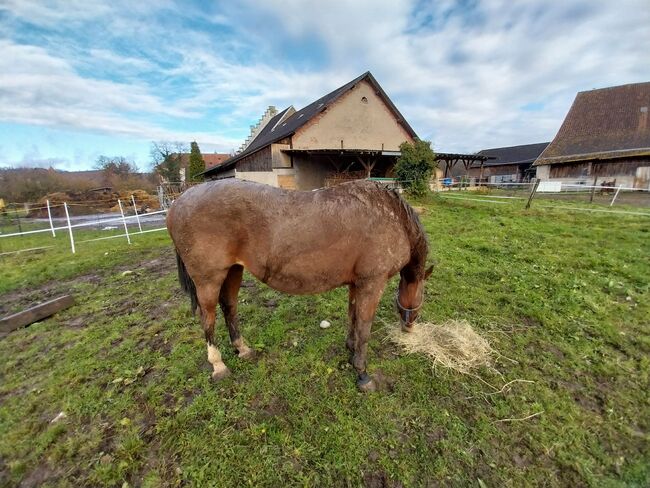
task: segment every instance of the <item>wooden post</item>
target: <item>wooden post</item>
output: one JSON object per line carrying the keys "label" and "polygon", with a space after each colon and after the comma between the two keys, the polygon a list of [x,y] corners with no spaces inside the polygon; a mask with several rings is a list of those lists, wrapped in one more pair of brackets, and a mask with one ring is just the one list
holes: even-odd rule
{"label": "wooden post", "polygon": [[118,203],[120,210],[122,218],[124,229],[128,244],[131,244],[130,238],[124,213],[122,204],[120,199],[118,199]]}
{"label": "wooden post", "polygon": [[14,204],[14,210],[17,221],[18,228],[20,233],[22,234],[22,227],[21,225],[19,213],[18,213],[16,204]]}
{"label": "wooden post", "polygon": [[50,205],[49,199],[47,200],[46,201],[47,209],[49,222],[53,238],[54,237],[56,236],[52,220]]}
{"label": "wooden post", "polygon": [[593,203],[593,200],[596,188],[597,178],[597,174],[594,178],[594,180],[592,190],[590,196],[590,203]]}
{"label": "wooden post", "polygon": [[48,317],[59,311],[74,305],[74,298],[70,295],[66,295],[61,297],[39,304],[26,310],[0,319],[0,336],[8,333],[12,331]]}
{"label": "wooden post", "polygon": [[615,193],[615,194],[612,199],[609,206],[612,207],[623,185],[619,185]]}
{"label": "wooden post", "polygon": [[71,223],[68,210],[67,203],[68,202],[64,202],[64,208],[68,226],[69,236],[71,246],[72,254],[76,253],[74,239],[72,231]]}
{"label": "wooden post", "polygon": [[533,187],[530,194],[525,208],[528,209],[530,208],[531,204],[532,201],[537,191],[538,185],[539,187],[540,180],[538,179],[533,186]]}
{"label": "wooden post", "polygon": [[141,224],[138,213],[136,203],[134,197],[134,196],[132,193],[131,198],[135,214],[139,229],[139,232],[142,233],[142,229]]}

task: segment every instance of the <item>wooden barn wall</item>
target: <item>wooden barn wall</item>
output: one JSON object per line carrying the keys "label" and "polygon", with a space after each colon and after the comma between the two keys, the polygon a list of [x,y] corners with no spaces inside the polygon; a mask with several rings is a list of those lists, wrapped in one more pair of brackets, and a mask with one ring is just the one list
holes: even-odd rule
{"label": "wooden barn wall", "polygon": [[550,178],[576,178],[590,176],[590,162],[580,162],[578,163],[551,165],[550,170]]}
{"label": "wooden barn wall", "polygon": [[[512,165],[484,166],[483,171],[483,178],[496,175],[506,175],[521,174],[521,172],[518,165],[514,164]],[[469,172],[469,176],[475,177],[479,177],[481,173],[480,167],[475,168],[470,168]]]}
{"label": "wooden barn wall", "polygon": [[650,165],[650,157],[621,159],[613,161],[584,161],[573,163],[551,165],[550,170],[550,178],[574,178],[594,176],[604,177],[617,176],[634,176],[638,167],[646,166]]}
{"label": "wooden barn wall", "polygon": [[247,172],[254,171],[272,171],[272,154],[271,147],[270,145],[250,155],[243,158],[239,161],[236,164],[237,171]]}

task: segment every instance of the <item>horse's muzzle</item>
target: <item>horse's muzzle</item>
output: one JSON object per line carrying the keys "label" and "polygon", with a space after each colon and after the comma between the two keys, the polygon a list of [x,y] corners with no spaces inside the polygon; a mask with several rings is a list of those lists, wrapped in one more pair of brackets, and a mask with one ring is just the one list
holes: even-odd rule
{"label": "horse's muzzle", "polygon": [[401,331],[409,333],[413,332],[414,328],[414,323],[409,324],[400,318]]}

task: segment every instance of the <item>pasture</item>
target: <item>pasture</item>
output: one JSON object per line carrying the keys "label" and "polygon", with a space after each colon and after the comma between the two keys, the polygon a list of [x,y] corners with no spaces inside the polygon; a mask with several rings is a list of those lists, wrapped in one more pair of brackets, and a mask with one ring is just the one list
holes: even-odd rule
{"label": "pasture", "polygon": [[[130,246],[109,241],[90,243],[73,256],[65,246],[39,254],[19,254],[0,258],[0,304],[3,315],[58,294],[73,291],[78,304],[53,317],[0,339],[0,482],[2,486],[541,486],[646,486],[650,481],[650,217],[534,208],[527,212],[519,206],[433,198],[419,203],[427,211],[420,217],[427,231],[436,268],[426,287],[422,321],[468,320],[499,354],[493,367],[464,375],[433,365],[424,357],[405,354],[387,339],[387,328],[397,326],[393,300],[397,277],[392,280],[380,304],[369,348],[369,371],[377,376],[382,390],[365,396],[357,391],[345,348],[347,293],[343,288],[318,296],[291,297],[277,293],[246,275],[240,295],[241,331],[259,354],[254,362],[241,361],[229,347],[223,319],[219,316],[216,336],[233,375],[218,383],[211,383],[202,330],[179,287],[169,238],[163,231],[139,236]],[[323,330],[317,325],[326,318],[333,326]],[[51,422],[62,411],[66,417]]]}

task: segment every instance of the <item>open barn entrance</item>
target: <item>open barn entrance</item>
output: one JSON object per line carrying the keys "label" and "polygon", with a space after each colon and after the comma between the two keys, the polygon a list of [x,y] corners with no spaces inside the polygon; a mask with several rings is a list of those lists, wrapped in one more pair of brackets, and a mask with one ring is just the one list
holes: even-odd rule
{"label": "open barn entrance", "polygon": [[324,169],[324,186],[332,186],[347,181],[372,177],[379,178],[389,178],[394,176],[393,170],[400,153],[399,151],[381,151],[357,149],[287,149],[283,151],[291,156],[293,167],[300,167],[300,162],[309,161],[316,167]]}

